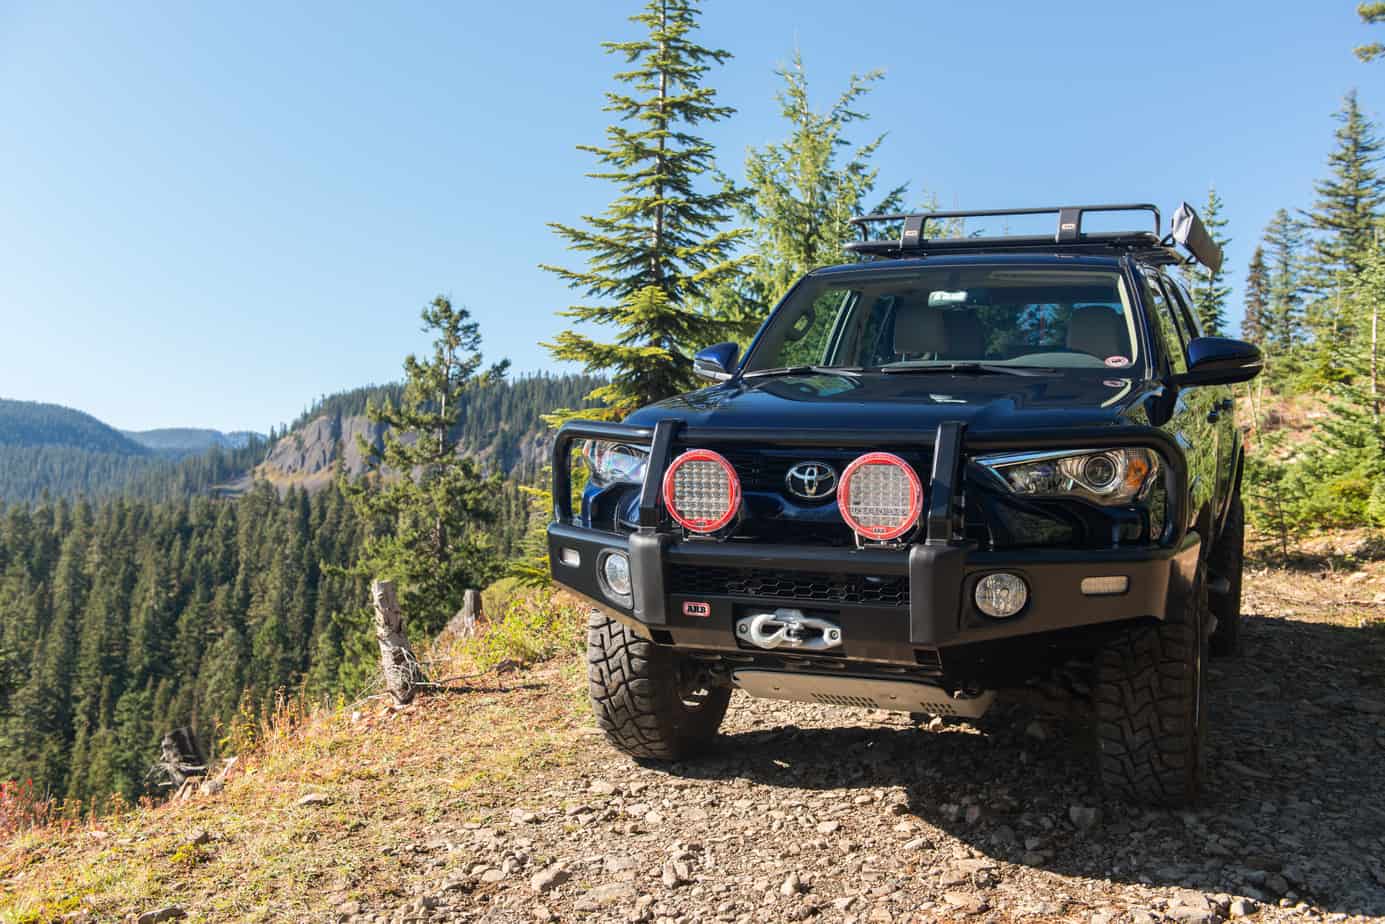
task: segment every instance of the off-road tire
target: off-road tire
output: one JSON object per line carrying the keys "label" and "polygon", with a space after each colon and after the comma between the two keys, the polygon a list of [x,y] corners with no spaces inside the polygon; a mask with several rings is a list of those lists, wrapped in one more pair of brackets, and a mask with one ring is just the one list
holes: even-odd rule
{"label": "off-road tire", "polygon": [[1101,650],[1096,658],[1093,700],[1100,781],[1109,790],[1135,800],[1174,808],[1195,802],[1199,793],[1207,711],[1205,672],[1208,651],[1206,625],[1206,582],[1200,575],[1193,599],[1197,611],[1184,621],[1132,627]]}
{"label": "off-road tire", "polygon": [[695,700],[683,688],[683,666],[673,652],[641,638],[616,621],[596,611],[589,616],[587,657],[589,694],[598,723],[611,745],[637,759],[668,761],[684,759],[704,748],[714,737],[729,705],[730,689],[722,687],[705,688]]}
{"label": "off-road tire", "polygon": [[1229,657],[1239,653],[1240,647],[1242,574],[1244,557],[1244,509],[1238,492],[1232,499],[1221,535],[1210,553],[1209,568],[1212,575],[1227,582],[1227,592],[1210,594],[1209,604],[1211,613],[1216,619],[1216,626],[1210,638],[1210,653],[1216,657]]}

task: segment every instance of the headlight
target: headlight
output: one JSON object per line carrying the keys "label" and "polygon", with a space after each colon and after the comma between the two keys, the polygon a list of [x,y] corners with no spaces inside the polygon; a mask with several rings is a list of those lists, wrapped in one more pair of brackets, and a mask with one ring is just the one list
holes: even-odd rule
{"label": "headlight", "polygon": [[589,440],[583,448],[583,456],[586,461],[592,482],[601,486],[619,483],[639,484],[643,482],[648,461],[649,449],[610,441]]}
{"label": "headlight", "polygon": [[975,460],[992,473],[1014,494],[1029,496],[1077,496],[1108,506],[1124,505],[1144,497],[1152,486],[1160,467],[1160,457],[1150,449],[1127,449],[1030,452],[981,457]]}

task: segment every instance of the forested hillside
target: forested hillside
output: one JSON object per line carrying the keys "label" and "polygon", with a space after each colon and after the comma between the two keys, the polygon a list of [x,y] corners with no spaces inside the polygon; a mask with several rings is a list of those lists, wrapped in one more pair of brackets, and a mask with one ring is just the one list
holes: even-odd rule
{"label": "forested hillside", "polygon": [[144,778],[161,735],[177,726],[193,726],[203,747],[220,747],[241,713],[251,719],[281,690],[325,693],[350,683],[351,645],[369,642],[358,621],[366,597],[360,581],[333,569],[353,562],[361,541],[359,523],[341,493],[331,486],[313,496],[293,491],[283,498],[265,485],[235,501],[195,498],[159,504],[137,499],[11,506],[0,517],[0,594],[6,617],[0,621],[0,779],[33,779],[40,791],[82,799],[119,792],[132,797],[144,791]]}
{"label": "forested hillside", "polygon": [[[175,447],[217,431],[163,431],[158,453],[82,413],[53,405],[7,402],[0,406],[0,492],[11,501],[0,513],[0,779],[32,779],[41,792],[88,801],[116,791],[132,798],[146,791],[144,776],[162,734],[188,726],[203,749],[230,747],[236,721],[254,722],[276,695],[317,697],[358,687],[370,655],[364,582],[347,571],[359,560],[364,539],[361,516],[339,487],[334,464],[344,451],[351,477],[367,468],[353,441],[357,431],[378,448],[385,428],[365,417],[367,402],[399,404],[404,386],[387,384],[322,398],[279,438],[259,474],[272,473],[277,484],[250,480],[268,447],[253,433],[240,448],[226,448],[218,438],[201,455],[180,454]],[[455,429],[461,447],[476,454],[495,477],[481,484],[495,518],[484,526],[486,557],[477,575],[493,577],[515,552],[528,520],[528,503],[518,484],[542,466],[550,439],[541,415],[554,407],[578,405],[599,380],[578,376],[531,376],[466,393]],[[237,482],[231,497],[214,488]],[[299,467],[286,471],[283,460],[299,460]]]}
{"label": "forested hillside", "polygon": [[0,445],[35,446],[65,446],[97,452],[139,456],[149,454],[145,447],[88,414],[58,405],[37,402],[0,399]]}
{"label": "forested hillside", "polygon": [[255,434],[245,434],[236,446],[213,445],[203,451],[161,452],[138,441],[139,434],[126,435],[85,413],[58,405],[0,399],[0,501],[25,502],[48,498],[126,496],[160,500],[213,492],[247,471],[264,456],[265,442]]}

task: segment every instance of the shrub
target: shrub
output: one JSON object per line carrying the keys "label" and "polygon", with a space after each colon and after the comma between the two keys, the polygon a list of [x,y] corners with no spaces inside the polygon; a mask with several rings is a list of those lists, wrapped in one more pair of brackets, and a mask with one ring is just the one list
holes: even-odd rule
{"label": "shrub", "polygon": [[498,618],[494,614],[478,637],[459,642],[455,654],[471,669],[488,670],[506,660],[529,664],[543,661],[561,654],[577,652],[581,648],[585,608],[569,601],[551,590],[536,589],[518,593],[501,604]]}
{"label": "shrub", "polygon": [[31,780],[17,781],[9,780],[0,782],[0,840],[7,840],[17,834],[45,824],[54,816],[56,807],[53,802],[38,795]]}

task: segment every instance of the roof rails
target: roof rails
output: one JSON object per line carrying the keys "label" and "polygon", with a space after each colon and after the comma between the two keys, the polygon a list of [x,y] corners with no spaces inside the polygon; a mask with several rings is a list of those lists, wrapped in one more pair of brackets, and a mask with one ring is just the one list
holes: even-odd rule
{"label": "roof rails", "polygon": [[[1187,262],[1174,247],[1179,244],[1199,262],[1215,271],[1221,266],[1222,254],[1191,206],[1184,202],[1174,214],[1170,234],[1161,238],[1161,215],[1153,203],[1087,205],[860,216],[851,220],[862,231],[862,241],[846,244],[846,250],[863,257],[897,258],[942,252],[958,253],[1006,251],[1030,251],[1091,253],[1130,252],[1156,263],[1171,264]],[[966,219],[1055,214],[1055,235],[1024,235],[929,237],[926,232],[929,222],[961,226]],[[1082,216],[1098,212],[1146,212],[1153,216],[1152,230],[1134,230],[1083,232]],[[871,239],[871,224],[902,223],[900,238]]]}

